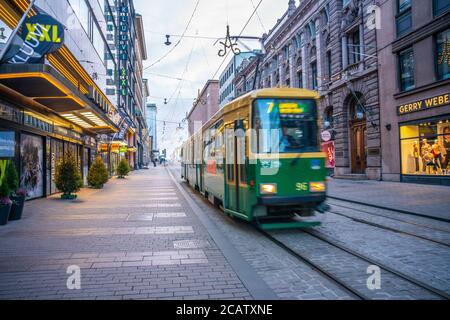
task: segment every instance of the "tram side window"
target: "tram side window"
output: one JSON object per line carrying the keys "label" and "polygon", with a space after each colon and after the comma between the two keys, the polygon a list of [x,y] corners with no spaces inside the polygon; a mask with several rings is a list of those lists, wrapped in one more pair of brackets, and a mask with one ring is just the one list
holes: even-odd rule
{"label": "tram side window", "polygon": [[224,160],[223,155],[224,157],[223,151],[224,135],[223,137],[224,132],[223,127],[223,123],[221,122],[217,124],[216,129],[215,150],[215,159],[217,162],[217,169],[219,173],[223,173],[223,168]]}
{"label": "tram side window", "polygon": [[[241,184],[247,184],[246,160],[246,153],[248,141],[248,139],[247,135],[243,135],[245,136],[241,136],[237,137],[238,148],[237,153],[238,151],[238,156],[239,176],[240,174],[239,180]],[[248,128],[248,120],[243,120],[244,126],[244,131],[246,132]]]}
{"label": "tram side window", "polygon": [[233,128],[231,127],[227,127],[226,130],[226,152],[227,174],[227,180],[231,182],[234,181],[235,172],[234,171],[234,137]]}
{"label": "tram side window", "polygon": [[239,173],[240,171],[240,183],[243,184],[247,184],[247,180],[246,163],[246,151],[248,140],[247,136],[246,138],[242,138],[241,142],[242,141],[239,152],[240,154]]}

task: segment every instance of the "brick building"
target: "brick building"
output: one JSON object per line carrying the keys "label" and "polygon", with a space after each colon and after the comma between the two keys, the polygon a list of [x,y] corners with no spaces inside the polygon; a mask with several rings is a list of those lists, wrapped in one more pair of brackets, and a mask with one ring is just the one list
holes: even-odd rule
{"label": "brick building", "polygon": [[196,125],[196,122],[206,123],[219,109],[219,81],[215,80],[208,80],[195,102],[191,110],[187,115],[189,134],[189,136],[193,135],[195,131],[199,129]]}

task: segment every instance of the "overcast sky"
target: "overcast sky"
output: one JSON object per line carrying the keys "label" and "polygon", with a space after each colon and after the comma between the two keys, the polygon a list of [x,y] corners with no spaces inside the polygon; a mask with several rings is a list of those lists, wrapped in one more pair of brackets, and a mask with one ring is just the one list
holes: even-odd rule
{"label": "overcast sky", "polygon": [[[165,59],[146,70],[145,77],[149,79],[150,92],[151,96],[150,101],[157,103],[159,110],[158,120],[181,121],[190,109],[199,89],[213,76],[223,59],[217,56],[220,45],[212,46],[216,40],[188,38],[183,38],[180,43]],[[149,59],[143,63],[148,67],[169,51],[180,38],[176,37],[171,37],[172,46],[165,46],[165,34],[181,35],[185,29],[198,0],[135,0],[136,11],[143,16]],[[225,36],[227,23],[229,23],[232,35],[238,35],[260,0],[200,0],[197,10],[186,33],[187,36],[211,37],[216,38]],[[263,0],[258,10],[242,35],[259,36],[271,29],[288,8],[288,0]],[[174,133],[177,125],[167,123],[165,135],[162,135],[163,123],[159,121],[159,144],[162,149],[176,144]],[[184,79],[184,81],[156,76],[161,75]],[[169,104],[163,105],[164,98],[169,99]],[[253,46],[257,49],[257,43],[246,43]]]}

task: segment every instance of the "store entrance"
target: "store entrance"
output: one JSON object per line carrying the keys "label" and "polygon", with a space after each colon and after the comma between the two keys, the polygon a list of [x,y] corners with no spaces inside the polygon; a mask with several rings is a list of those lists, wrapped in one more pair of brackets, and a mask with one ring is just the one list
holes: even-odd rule
{"label": "store entrance", "polygon": [[365,174],[367,166],[367,162],[366,145],[367,134],[366,121],[358,121],[356,122],[352,122],[350,127],[351,135],[351,157],[352,173],[357,174]]}

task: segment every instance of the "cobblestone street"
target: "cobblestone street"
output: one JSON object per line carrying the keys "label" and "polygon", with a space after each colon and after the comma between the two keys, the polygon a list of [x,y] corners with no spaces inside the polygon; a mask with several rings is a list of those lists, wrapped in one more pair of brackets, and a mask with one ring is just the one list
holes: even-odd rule
{"label": "cobblestone street", "polygon": [[[353,294],[316,269],[275,244],[256,230],[251,224],[230,218],[209,203],[179,179],[179,167],[160,167],[134,173],[124,180],[114,179],[102,190],[84,189],[75,201],[63,201],[56,197],[28,202],[23,220],[9,224],[0,230],[0,299],[356,299]],[[313,231],[326,235],[355,250],[449,294],[449,279],[450,259],[448,247],[422,239],[416,239],[359,223],[328,212],[324,217],[323,226]],[[298,229],[272,233],[275,237],[318,264],[326,267],[327,271],[347,282],[351,288],[364,291],[370,299],[437,299],[434,294],[387,273],[382,291],[371,292],[366,289],[366,263],[329,247]],[[67,268],[74,265],[81,268],[81,290],[67,289]],[[422,235],[448,243],[448,231],[422,231]],[[355,214],[355,210],[344,210],[343,213]],[[413,233],[419,230],[407,229]]]}

